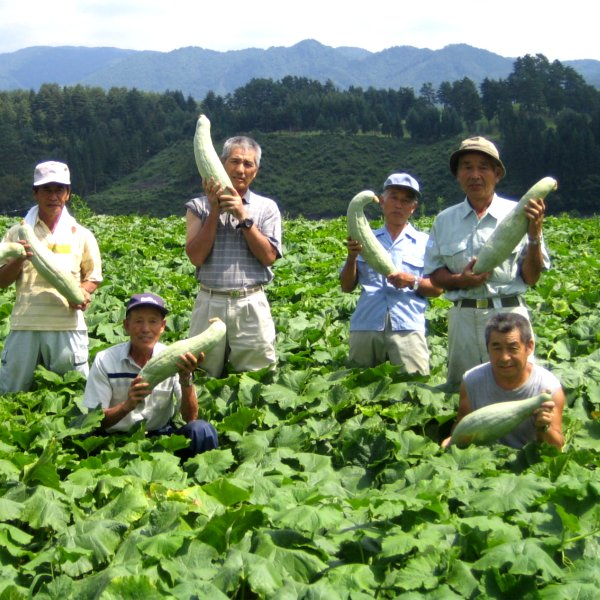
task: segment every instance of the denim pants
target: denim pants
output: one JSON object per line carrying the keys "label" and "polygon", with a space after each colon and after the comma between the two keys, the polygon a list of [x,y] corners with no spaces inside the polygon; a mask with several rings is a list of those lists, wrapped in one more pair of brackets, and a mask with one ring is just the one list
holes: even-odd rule
{"label": "denim pants", "polygon": [[149,436],[168,435],[182,435],[190,440],[189,447],[176,451],[176,455],[181,458],[182,462],[200,453],[218,448],[218,436],[214,427],[206,421],[202,420],[194,420],[181,427],[177,427],[171,422],[159,429],[147,432]]}

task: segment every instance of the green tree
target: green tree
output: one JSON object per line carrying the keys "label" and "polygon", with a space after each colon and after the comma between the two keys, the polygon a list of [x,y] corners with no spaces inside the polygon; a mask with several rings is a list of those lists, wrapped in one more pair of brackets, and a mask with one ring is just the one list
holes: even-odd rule
{"label": "green tree", "polygon": [[481,92],[481,103],[484,116],[490,122],[493,118],[499,114],[500,110],[510,104],[510,95],[506,81],[500,80],[492,80],[486,77],[480,86]]}
{"label": "green tree", "polygon": [[539,113],[546,112],[548,107],[545,92],[545,88],[547,84],[549,68],[549,62],[542,54],[538,54],[534,57],[530,55],[515,59],[513,72],[508,77],[507,82],[511,98],[513,102],[519,104],[526,110]]}
{"label": "green tree", "polygon": [[440,135],[440,111],[434,106],[427,101],[420,101],[410,110],[406,120],[406,127],[413,139],[420,141],[432,141],[438,139]]}
{"label": "green tree", "polygon": [[420,98],[423,102],[431,105],[435,105],[436,101],[436,92],[432,83],[430,82],[425,82],[421,87],[419,92]]}
{"label": "green tree", "polygon": [[441,137],[451,137],[459,134],[464,130],[463,122],[456,110],[452,107],[448,107],[443,109],[441,113],[440,130]]}

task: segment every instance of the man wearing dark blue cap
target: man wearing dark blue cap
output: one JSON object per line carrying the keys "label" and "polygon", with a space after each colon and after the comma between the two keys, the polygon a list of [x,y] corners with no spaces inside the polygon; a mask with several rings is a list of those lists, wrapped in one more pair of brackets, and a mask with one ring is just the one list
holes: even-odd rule
{"label": "man wearing dark blue cap", "polygon": [[[167,347],[159,341],[165,329],[168,311],[162,298],[154,293],[134,294],[127,303],[124,327],[130,339],[98,353],[90,370],[84,394],[84,406],[91,409],[102,407],[105,416],[100,426],[108,432],[128,432],[136,423],[144,422],[146,430],[151,434],[181,434],[191,439],[189,447],[177,453],[183,460],[218,446],[217,432],[211,424],[198,418],[198,402],[192,374],[204,357],[202,353],[197,357],[190,353],[179,356],[179,375],[169,377],[149,392],[148,383],[138,376],[142,368],[150,359]],[[178,411],[186,423],[181,427],[176,426],[173,421]]]}
{"label": "man wearing dark blue cap", "polygon": [[369,267],[360,254],[362,247],[358,241],[349,239],[347,243],[348,255],[340,274],[341,287],[344,292],[352,292],[359,284],[362,288],[358,303],[350,321],[350,363],[369,368],[388,360],[393,364],[401,365],[406,372],[424,375],[429,374],[429,354],[425,333],[425,310],[427,306],[426,297],[437,296],[442,291],[433,286],[428,278],[423,277],[424,256],[428,235],[418,231],[408,221],[416,209],[421,195],[418,182],[408,173],[394,173],[386,179],[380,201],[384,217],[384,226],[374,231],[376,237],[389,254],[398,270],[386,278]]}

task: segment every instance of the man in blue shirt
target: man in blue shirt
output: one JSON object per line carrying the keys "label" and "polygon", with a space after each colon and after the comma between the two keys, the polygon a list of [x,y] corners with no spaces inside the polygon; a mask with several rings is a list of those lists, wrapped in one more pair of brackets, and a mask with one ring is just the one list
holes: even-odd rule
{"label": "man in blue shirt", "polygon": [[428,235],[415,229],[408,221],[418,206],[421,195],[418,182],[408,173],[394,173],[386,179],[380,201],[384,218],[384,226],[374,230],[374,234],[389,254],[398,270],[386,278],[369,267],[360,254],[362,247],[357,240],[347,239],[348,256],[340,274],[341,289],[345,292],[351,292],[360,284],[362,291],[350,322],[350,363],[369,368],[388,360],[393,364],[401,365],[407,372],[425,375],[429,374],[429,354],[425,334],[425,311],[427,304],[426,297],[438,296],[442,290],[432,285],[428,278],[423,277],[424,257]]}

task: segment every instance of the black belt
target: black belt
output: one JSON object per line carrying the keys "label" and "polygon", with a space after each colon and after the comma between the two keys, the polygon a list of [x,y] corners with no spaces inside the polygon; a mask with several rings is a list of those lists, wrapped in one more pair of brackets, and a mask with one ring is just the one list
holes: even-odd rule
{"label": "black belt", "polygon": [[[474,308],[485,309],[494,308],[494,300],[491,298],[484,298],[482,299],[465,299],[453,301],[453,304],[458,307],[469,308]],[[523,305],[520,296],[506,296],[497,298],[497,299],[502,307],[517,307]]]}
{"label": "black belt", "polygon": [[259,285],[255,286],[238,289],[229,289],[231,290],[217,289],[209,288],[203,285],[200,285],[200,291],[213,295],[226,296],[226,297],[235,298],[243,297],[259,292],[263,290],[263,285]]}

